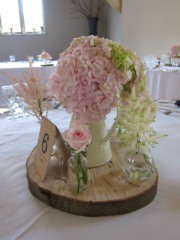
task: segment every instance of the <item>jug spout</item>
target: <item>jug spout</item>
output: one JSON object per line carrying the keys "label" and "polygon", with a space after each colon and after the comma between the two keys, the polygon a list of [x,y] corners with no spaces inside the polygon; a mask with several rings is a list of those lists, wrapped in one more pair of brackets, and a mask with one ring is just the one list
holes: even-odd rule
{"label": "jug spout", "polygon": [[113,125],[110,130],[109,130],[107,134],[101,143],[101,146],[107,142],[117,127],[118,121],[119,116],[120,118],[121,112],[121,108],[118,104],[117,106],[117,117]]}

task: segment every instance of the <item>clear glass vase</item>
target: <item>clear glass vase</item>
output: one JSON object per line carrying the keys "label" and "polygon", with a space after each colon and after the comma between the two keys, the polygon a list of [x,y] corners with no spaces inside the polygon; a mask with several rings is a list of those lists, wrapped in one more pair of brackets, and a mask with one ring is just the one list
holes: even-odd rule
{"label": "clear glass vase", "polygon": [[124,156],[122,163],[122,168],[124,173],[129,177],[135,180],[144,180],[148,178],[152,175],[155,170],[155,168],[154,161],[152,157],[145,154],[140,150],[137,151],[129,152]]}
{"label": "clear glass vase", "polygon": [[77,155],[74,151],[73,153],[72,151],[71,156],[68,161],[68,165],[67,180],[68,190],[73,193],[78,194],[76,193],[81,194],[85,192],[87,188],[88,174],[88,162],[86,158],[86,157],[79,153]]}
{"label": "clear glass vase", "polygon": [[43,62],[45,65],[51,64],[51,59],[44,59]]}

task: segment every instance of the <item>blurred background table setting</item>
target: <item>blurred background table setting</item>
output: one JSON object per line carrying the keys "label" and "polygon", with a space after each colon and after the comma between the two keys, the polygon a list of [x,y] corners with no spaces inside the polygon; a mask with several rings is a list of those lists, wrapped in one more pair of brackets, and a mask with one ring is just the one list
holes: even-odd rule
{"label": "blurred background table setting", "polygon": [[[12,120],[16,118],[25,118],[30,115],[29,114],[25,112],[23,99],[21,95],[16,91],[15,87],[22,90],[22,87],[18,84],[20,83],[17,83],[13,85],[8,85],[2,86],[2,94],[4,98],[4,106],[1,106],[0,109],[0,114],[7,114],[7,118],[8,120]],[[26,82],[25,84],[24,82],[23,84],[26,89],[27,86]]]}
{"label": "blurred background table setting", "polygon": [[[21,61],[15,61],[15,56],[9,56],[10,60],[12,61],[0,62],[0,89],[3,86],[10,85],[11,79],[1,73],[2,72],[4,72],[15,77],[15,78],[20,79],[23,81],[23,72],[29,71],[29,64],[27,60]],[[30,56],[30,60],[35,70],[35,74],[37,74],[37,69],[42,77],[42,81],[46,84],[47,83],[57,64],[57,60],[52,60],[52,57],[47,53],[43,51],[42,53],[36,56],[37,60],[35,60],[34,56]],[[0,93],[0,106],[4,106],[4,99],[1,91]]]}
{"label": "blurred background table setting", "polygon": [[180,113],[180,99],[172,99],[170,100],[158,100],[156,101],[157,105],[157,110],[160,111],[165,114],[168,115],[172,113]]}
{"label": "blurred background table setting", "polygon": [[163,99],[161,100],[178,99],[180,96],[180,90],[179,92],[180,86],[180,61],[178,56],[173,56],[169,57],[169,54],[162,54],[160,58],[158,58],[152,55],[148,55],[140,58],[145,64],[146,86],[150,92],[150,94],[154,100]]}

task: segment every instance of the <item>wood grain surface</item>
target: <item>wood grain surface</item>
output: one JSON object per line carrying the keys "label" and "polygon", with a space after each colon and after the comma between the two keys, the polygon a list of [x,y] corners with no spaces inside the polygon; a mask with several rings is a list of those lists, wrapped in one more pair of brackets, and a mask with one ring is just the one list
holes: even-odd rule
{"label": "wood grain surface", "polygon": [[58,159],[54,157],[51,158],[46,180],[42,182],[34,166],[34,158],[36,151],[36,146],[33,150],[28,159],[26,164],[27,172],[27,176],[29,188],[32,194],[40,200],[48,205],[63,211],[78,215],[91,216],[103,216],[127,213],[134,211],[143,207],[150,203],[154,198],[157,192],[158,174],[157,169],[149,179],[142,181],[133,180],[127,177],[123,172],[121,166],[124,153],[117,155],[115,153],[119,151],[120,145],[115,142],[111,142],[111,146],[113,154],[112,160],[102,166],[88,169],[88,186],[86,192],[80,195],[76,194],[73,194],[67,190],[67,185],[65,173],[66,173],[66,162],[64,165],[61,158]]}

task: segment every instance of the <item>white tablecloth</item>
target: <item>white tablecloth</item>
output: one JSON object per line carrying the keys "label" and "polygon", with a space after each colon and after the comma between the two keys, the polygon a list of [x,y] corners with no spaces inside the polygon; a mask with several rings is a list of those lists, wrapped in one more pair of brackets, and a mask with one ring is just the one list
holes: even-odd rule
{"label": "white tablecloth", "polygon": [[[25,119],[7,120],[5,115],[0,115],[0,124],[1,128],[0,141],[0,192],[0,240],[18,240],[22,239],[29,240],[47,240],[51,239],[56,240],[68,240],[72,239],[77,240],[81,239],[88,240],[143,240],[178,240],[180,235],[180,156],[179,152],[180,140],[180,115],[174,113],[168,116],[158,111],[157,117],[157,121],[152,125],[157,134],[168,134],[168,137],[161,139],[156,147],[152,152],[159,175],[158,191],[154,200],[144,208],[128,214],[103,217],[85,217],[72,215],[50,207],[34,197],[29,191],[26,176],[26,161],[33,148],[37,144],[40,125],[37,122],[36,118],[31,116]],[[49,117],[57,126],[62,131],[68,128],[70,117],[64,110],[56,109],[49,112]],[[109,129],[113,123],[113,120],[116,115],[115,110],[108,115],[106,122]]]}
{"label": "white tablecloth", "polygon": [[[26,62],[16,62],[10,63],[0,63],[0,106],[5,104],[5,102],[2,94],[1,87],[5,85],[9,85],[13,81],[6,76],[1,73],[2,71],[25,82],[22,73],[25,73],[25,71],[29,71],[29,64]],[[35,71],[36,74],[38,70],[42,79],[42,82],[47,83],[49,79],[55,68],[57,61],[53,61],[51,62],[55,65],[53,66],[41,66],[42,62],[34,62],[32,65]]]}
{"label": "white tablecloth", "polygon": [[[162,66],[160,68],[151,70],[146,70],[146,85],[149,90],[151,95],[154,100],[162,99],[163,100],[167,100],[180,98],[180,71],[174,72],[176,71],[169,71],[173,68],[172,67],[168,67]],[[179,71],[180,69],[180,68],[178,69]]]}

